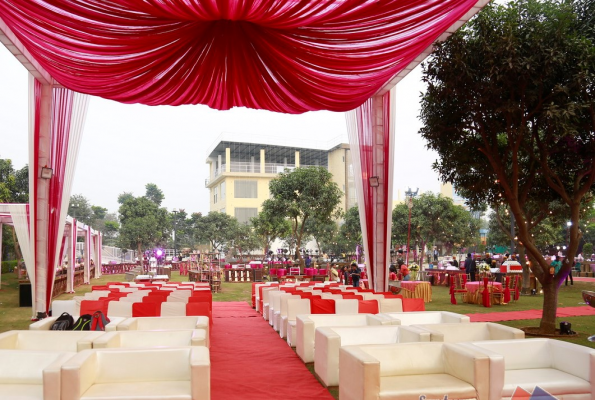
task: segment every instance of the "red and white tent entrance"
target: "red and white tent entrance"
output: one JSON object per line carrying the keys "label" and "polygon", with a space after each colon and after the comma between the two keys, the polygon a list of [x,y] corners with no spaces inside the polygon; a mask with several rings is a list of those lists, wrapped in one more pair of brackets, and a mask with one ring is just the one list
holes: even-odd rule
{"label": "red and white tent entrance", "polygon": [[[274,0],[173,0],[165,2],[149,2],[142,0],[13,0],[0,3],[0,39],[35,76],[35,89],[31,149],[35,163],[31,162],[33,226],[35,264],[43,284],[55,266],[59,221],[63,212],[62,202],[71,194],[65,184],[73,172],[56,165],[60,183],[37,179],[43,166],[76,156],[76,146],[63,144],[72,136],[63,132],[55,137],[53,121],[62,121],[66,127],[75,115],[84,115],[82,103],[75,106],[75,91],[128,103],[156,105],[205,104],[221,111],[237,106],[288,113],[301,113],[314,110],[350,111],[348,118],[351,146],[359,163],[361,181],[357,185],[368,271],[373,288],[383,291],[386,286],[390,243],[394,126],[392,113],[395,84],[429,54],[434,42],[447,37],[483,7],[489,0],[322,0],[300,1]],[[38,312],[48,311],[48,299],[38,298]]]}

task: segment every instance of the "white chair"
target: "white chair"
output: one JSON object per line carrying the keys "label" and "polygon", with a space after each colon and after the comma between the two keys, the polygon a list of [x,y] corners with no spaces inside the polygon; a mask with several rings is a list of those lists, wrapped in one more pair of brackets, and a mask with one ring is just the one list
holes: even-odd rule
{"label": "white chair", "polygon": [[0,349],[25,350],[30,350],[34,351],[41,350],[46,350],[64,352],[75,352],[92,348],[92,341],[106,333],[101,331],[68,331],[22,330],[15,330],[5,332],[0,334]]}
{"label": "white chair", "polygon": [[275,313],[279,311],[280,307],[280,299],[286,292],[279,290],[277,291],[273,291],[268,294],[269,298],[269,307],[268,314],[269,312],[268,319],[269,325],[275,327]]}
{"label": "white chair", "polygon": [[272,291],[279,291],[279,287],[273,287],[269,288],[263,288],[262,292],[263,298],[263,307],[262,314],[264,319],[268,321],[269,315],[269,304],[270,306],[269,297],[269,293]]}
{"label": "white chair", "polygon": [[19,350],[0,350],[0,399],[7,400],[26,400],[36,399],[43,400],[61,400],[61,366],[77,353],[71,352]]}
{"label": "white chair", "polygon": [[430,341],[449,342],[463,342],[492,340],[517,339],[524,339],[525,335],[523,331],[519,329],[495,323],[477,322],[467,324],[455,323],[440,324],[410,325],[424,331],[430,333]]}
{"label": "white chair", "polygon": [[[411,327],[392,325],[376,326],[338,327],[321,327],[317,328],[315,333],[314,368],[316,374],[325,386],[330,387],[339,385],[339,351],[342,346],[372,344],[390,344],[417,341],[423,341],[428,342],[430,337],[429,333],[421,331],[415,328]],[[416,335],[409,334],[414,332]]]}
{"label": "white chair", "polygon": [[71,315],[79,315],[79,310],[76,305],[76,300],[53,300],[52,303],[52,315],[57,317],[61,315],[65,312]]}
{"label": "white chair", "polygon": [[123,399],[147,400],[152,399],[177,399],[210,400],[210,361],[208,348],[200,346],[192,347],[137,349],[99,349],[82,351],[62,365],[62,400]]}
{"label": "white chair", "polygon": [[126,331],[108,332],[92,341],[93,348],[132,348],[155,347],[209,346],[208,339],[206,335],[206,331],[201,329],[196,329],[192,330],[171,330],[149,331]]}
{"label": "white chair", "polygon": [[398,298],[383,298],[379,300],[379,313],[393,313],[397,312],[399,313],[403,312],[403,308],[402,299]]}
{"label": "white chair", "polygon": [[374,345],[344,346],[340,348],[339,362],[340,368],[339,385],[339,396],[340,400],[383,399],[442,399],[446,395],[453,399],[467,399],[488,400],[490,366],[488,356],[476,350],[471,350],[457,343],[426,342]]}
{"label": "white chair", "polygon": [[391,320],[393,324],[398,325],[438,324],[439,323],[469,323],[470,319],[468,316],[451,312],[439,311],[422,311],[418,312],[404,312],[400,313],[396,312],[390,313],[379,313],[378,315],[384,318]]}
{"label": "white chair", "polygon": [[358,314],[359,310],[358,299],[345,299],[341,298],[339,299],[335,299],[335,314]]}
{"label": "white chair", "polygon": [[108,310],[107,314],[110,319],[113,317],[119,317],[128,318],[132,317],[132,308],[133,302],[119,301],[110,301],[108,304]]}
{"label": "white chair", "polygon": [[310,314],[311,311],[309,299],[293,298],[287,300],[287,316],[282,317],[282,324],[280,332],[280,336],[283,337],[283,334],[286,334],[287,342],[290,347],[295,347],[296,335],[296,316],[299,314]]}
{"label": "white chair", "polygon": [[280,332],[281,328],[281,320],[282,316],[287,316],[287,299],[292,298],[299,298],[299,296],[294,295],[290,293],[280,291],[279,299],[279,308],[275,308],[273,315],[273,327],[275,331]]}
{"label": "white chair", "polygon": [[186,316],[186,302],[162,302],[161,305],[161,311],[160,315],[163,317],[172,316]]}
{"label": "white chair", "polygon": [[304,363],[309,363],[314,362],[315,334],[316,328],[325,326],[342,327],[351,326],[386,325],[390,325],[390,321],[371,314],[365,314],[319,314],[297,315],[296,320],[296,352]]}
{"label": "white chair", "polygon": [[595,349],[567,342],[551,339],[533,338],[522,340],[498,340],[460,343],[464,346],[482,351],[490,357],[490,399],[511,398],[517,386],[531,393],[538,386],[553,396],[560,399],[585,400],[595,400]]}
{"label": "white chair", "polygon": [[176,317],[153,317],[129,318],[117,325],[117,330],[142,330],[185,329],[205,329],[209,334],[209,318],[205,316],[180,316]]}

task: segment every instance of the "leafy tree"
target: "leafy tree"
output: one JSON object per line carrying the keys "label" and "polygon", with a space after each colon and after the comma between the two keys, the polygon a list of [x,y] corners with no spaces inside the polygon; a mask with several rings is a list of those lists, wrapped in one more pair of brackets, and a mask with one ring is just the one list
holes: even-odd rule
{"label": "leafy tree", "polygon": [[322,223],[330,222],[336,214],[341,197],[341,192],[337,184],[332,181],[332,175],[326,169],[319,167],[308,167],[306,168],[297,168],[291,172],[287,170],[271,181],[269,187],[272,198],[264,201],[262,209],[267,212],[288,217],[291,223],[292,234],[295,239],[297,258],[301,262],[300,248],[305,235],[307,235],[306,224],[310,218]]}
{"label": "leafy tree", "polygon": [[94,212],[90,203],[87,198],[80,194],[76,194],[71,196],[68,209],[68,215],[85,224],[91,226],[94,220]]}
{"label": "leafy tree", "polygon": [[163,194],[162,190],[159,189],[156,184],[150,183],[149,183],[144,187],[146,188],[146,192],[145,197],[154,202],[157,206],[161,206],[161,204],[164,198],[164,194]]}
{"label": "leafy tree", "polygon": [[[28,203],[29,199],[28,192],[28,166],[25,166],[19,170],[15,170],[10,159],[0,159],[0,203]],[[5,249],[12,247],[16,258],[20,260],[22,256],[14,228],[7,226],[3,226],[1,234],[3,239],[2,246]],[[8,250],[0,250],[0,255]]]}
{"label": "leafy tree", "polygon": [[544,288],[544,305],[540,329],[541,333],[553,333],[555,329],[558,287],[570,271],[572,262],[565,262],[559,273],[553,276],[549,273],[549,266],[536,244],[532,231],[549,213],[549,207],[557,201],[565,206],[559,215],[572,221],[567,259],[572,261],[580,241],[579,222],[584,205],[590,197],[595,176],[595,142],[593,135],[595,124],[595,47],[592,40],[584,36],[584,22],[573,10],[573,2],[520,0],[506,5],[489,5],[464,28],[436,47],[433,57],[424,68],[424,79],[428,84],[428,89],[422,100],[422,135],[428,142],[428,147],[438,152],[440,157],[434,166],[444,181],[452,182],[471,203],[505,204],[509,206],[518,227],[517,237],[530,257],[532,271]]}
{"label": "leafy tree", "polygon": [[247,253],[256,249],[259,247],[259,239],[253,230],[251,226],[245,224],[241,224],[237,223],[234,229],[233,235],[229,243],[229,247],[235,250],[236,254],[240,255],[240,257],[245,253]]}
{"label": "leafy tree", "polygon": [[119,244],[121,248],[136,248],[139,254],[143,254],[143,248],[156,246],[166,242],[169,235],[169,231],[171,223],[168,217],[167,209],[157,207],[157,204],[145,197],[133,197],[126,199],[119,209],[119,217],[121,225],[119,239]]}
{"label": "leafy tree", "polygon": [[257,216],[251,219],[251,224],[255,234],[258,238],[266,256],[270,248],[270,244],[278,238],[289,235],[291,231],[291,226],[289,222],[285,217],[262,210]]}
{"label": "leafy tree", "polygon": [[353,206],[347,211],[344,216],[344,222],[340,227],[338,236],[344,241],[347,248],[355,249],[356,245],[361,244],[362,242],[362,231],[360,221],[359,210],[357,206]]}
{"label": "leafy tree", "polygon": [[339,228],[336,222],[332,220],[321,222],[313,218],[311,218],[306,222],[305,229],[308,235],[313,238],[320,253],[324,248],[327,248],[335,239],[338,233]]}
{"label": "leafy tree", "polygon": [[129,199],[133,199],[134,197],[132,193],[130,192],[123,192],[118,196],[118,200],[117,200],[119,204],[123,204]]}
{"label": "leafy tree", "polygon": [[238,222],[236,218],[232,217],[225,213],[217,212],[209,212],[208,216],[204,216],[197,214],[194,223],[194,230],[195,238],[199,241],[205,241],[210,243],[213,251],[215,252],[224,251],[225,249],[232,240],[237,229]]}

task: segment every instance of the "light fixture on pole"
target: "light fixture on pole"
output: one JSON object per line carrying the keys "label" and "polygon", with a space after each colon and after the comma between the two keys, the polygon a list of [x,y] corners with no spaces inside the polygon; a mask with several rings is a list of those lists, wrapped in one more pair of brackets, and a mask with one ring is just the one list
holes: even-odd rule
{"label": "light fixture on pole", "polygon": [[406,264],[409,265],[409,263],[410,243],[411,221],[411,216],[413,205],[413,198],[417,195],[419,188],[414,192],[409,188],[408,189],[405,193],[406,197],[408,201],[407,205],[409,209],[408,230],[407,243]]}
{"label": "light fixture on pole", "polygon": [[53,169],[46,166],[45,166],[41,168],[41,170],[40,177],[44,179],[51,179],[53,175]]}
{"label": "light fixture on pole", "polygon": [[378,176],[373,176],[369,178],[369,185],[372,187],[379,187],[380,183],[379,178]]}

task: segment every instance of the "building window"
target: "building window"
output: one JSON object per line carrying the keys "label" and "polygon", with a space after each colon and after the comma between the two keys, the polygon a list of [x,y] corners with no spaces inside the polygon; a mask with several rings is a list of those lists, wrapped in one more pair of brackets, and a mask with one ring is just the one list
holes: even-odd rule
{"label": "building window", "polygon": [[226,196],[226,182],[222,182],[220,185],[220,198],[222,201],[225,200]]}
{"label": "building window", "polygon": [[256,217],[258,213],[258,209],[256,208],[235,208],[235,217],[241,225],[242,224],[249,224],[251,218]]}
{"label": "building window", "polygon": [[234,186],[235,198],[257,198],[257,181],[243,180],[234,180]]}
{"label": "building window", "polygon": [[213,203],[215,203],[216,204],[218,200],[218,187],[214,187],[213,190]]}

